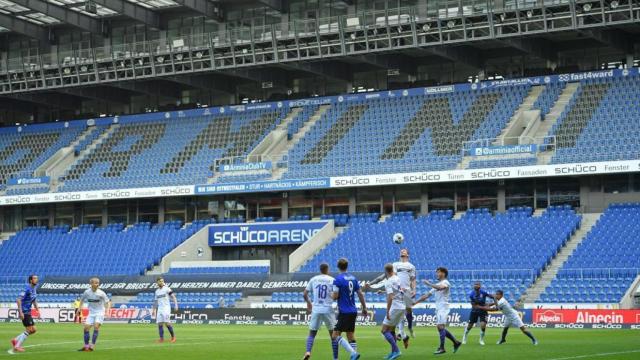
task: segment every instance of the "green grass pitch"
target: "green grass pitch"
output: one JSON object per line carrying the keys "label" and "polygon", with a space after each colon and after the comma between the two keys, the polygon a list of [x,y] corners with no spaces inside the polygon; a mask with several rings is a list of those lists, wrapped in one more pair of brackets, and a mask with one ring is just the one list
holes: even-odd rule
{"label": "green grass pitch", "polygon": [[[142,360],[175,359],[180,360],[203,359],[245,359],[268,360],[301,359],[304,353],[307,328],[302,326],[176,325],[177,344],[156,344],[157,328],[152,325],[107,324],[102,327],[96,351],[92,353],[75,352],[82,346],[82,327],[76,324],[39,324],[37,333],[25,342],[26,353],[11,355],[7,353],[10,339],[23,330],[20,324],[0,324],[1,359],[17,358],[54,360],[91,359],[129,359]],[[461,348],[457,354],[451,353],[451,344],[447,344],[448,353],[438,357],[461,359],[552,359],[556,360],[585,359],[640,359],[640,335],[637,330],[587,330],[533,329],[541,344],[535,347],[518,329],[510,329],[507,345],[495,345],[501,330],[492,328],[487,331],[487,346],[480,346],[477,342],[479,333],[477,329],[472,330],[469,343]],[[382,359],[389,351],[389,345],[382,339],[378,328],[361,327],[356,330],[361,359]],[[437,358],[432,354],[437,344],[437,334],[435,328],[417,328],[415,338],[408,350],[404,350],[401,359],[416,359]],[[327,333],[321,332],[316,339],[312,359],[331,360],[331,351]],[[462,328],[452,328],[455,337],[462,337]],[[349,359],[345,351],[341,349],[340,359]]]}

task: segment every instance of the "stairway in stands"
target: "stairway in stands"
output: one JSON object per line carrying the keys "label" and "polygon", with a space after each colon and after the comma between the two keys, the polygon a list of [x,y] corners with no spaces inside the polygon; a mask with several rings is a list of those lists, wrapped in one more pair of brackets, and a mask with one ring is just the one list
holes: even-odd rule
{"label": "stairway in stands", "polygon": [[[332,105],[322,105],[316,110],[304,124],[291,138],[288,142],[286,147],[279,156],[277,156],[274,162],[276,164],[284,161],[288,158],[288,154],[291,149],[304,137],[307,132],[311,130],[318,120],[320,120],[322,117],[331,106]],[[275,180],[279,180],[282,176],[286,170],[286,168],[278,168],[273,170],[272,179]]]}
{"label": "stairway in stands", "polygon": [[600,213],[593,214],[583,214],[580,228],[575,232],[546,268],[541,275],[527,291],[525,297],[527,303],[535,303],[540,297],[540,296],[550,284],[569,257],[580,244],[599,219],[602,214]]}

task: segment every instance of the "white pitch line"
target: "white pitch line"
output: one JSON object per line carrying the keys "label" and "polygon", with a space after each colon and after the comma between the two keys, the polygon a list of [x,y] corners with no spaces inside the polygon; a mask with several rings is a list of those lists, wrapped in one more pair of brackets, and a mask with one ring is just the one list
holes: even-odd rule
{"label": "white pitch line", "polygon": [[599,353],[584,355],[575,356],[558,358],[548,359],[551,360],[566,360],[581,359],[585,359],[599,357],[604,357],[614,355],[619,355],[636,353],[640,353],[640,350],[628,350],[630,351],[611,352],[603,353]]}

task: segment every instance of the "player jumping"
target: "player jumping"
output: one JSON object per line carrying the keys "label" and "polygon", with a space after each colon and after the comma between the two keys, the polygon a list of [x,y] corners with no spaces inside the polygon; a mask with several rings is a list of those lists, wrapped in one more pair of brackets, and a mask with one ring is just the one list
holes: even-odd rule
{"label": "player jumping", "polygon": [[479,320],[481,331],[479,343],[481,345],[485,345],[484,339],[486,330],[488,311],[473,307],[475,305],[486,306],[486,299],[488,298],[495,299],[495,297],[487,292],[483,289],[480,281],[475,281],[473,290],[469,293],[469,297],[472,307],[469,320],[468,325],[464,332],[462,343],[466,345],[468,333]]}
{"label": "player jumping", "polygon": [[[350,360],[356,360],[360,358],[360,354],[357,351],[357,346],[354,334],[357,317],[357,308],[355,304],[355,294],[357,294],[361,304],[363,316],[367,316],[367,312],[365,298],[357,279],[352,275],[347,273],[348,265],[347,259],[341,258],[338,262],[337,266],[340,271],[333,284],[333,299],[338,301],[338,320],[332,335],[332,347],[334,360],[338,360],[338,351],[340,346],[350,353]],[[346,332],[348,341],[341,337],[342,332]]]}
{"label": "player jumping", "polygon": [[385,291],[387,299],[386,314],[383,323],[381,332],[385,339],[391,346],[391,353],[387,355],[385,359],[392,360],[399,358],[401,353],[396,343],[395,333],[395,329],[403,320],[406,311],[405,296],[402,286],[402,282],[398,276],[394,273],[394,264],[386,264],[384,269],[387,277],[385,284]]}
{"label": "player jumping", "polygon": [[158,288],[155,292],[155,299],[152,312],[152,317],[156,318],[156,322],[158,326],[159,338],[158,343],[164,343],[164,326],[166,326],[171,336],[170,343],[175,343],[176,339],[173,327],[171,321],[171,307],[170,298],[174,303],[174,309],[176,313],[178,310],[178,304],[176,296],[170,288],[165,285],[164,277],[158,277],[157,282]]}
{"label": "player jumping", "polygon": [[[400,261],[393,263],[394,271],[400,280],[403,291],[403,300],[405,304],[407,325],[412,338],[415,337],[413,329],[413,297],[415,296],[416,288],[416,269],[414,265],[409,262],[409,253],[407,249],[402,249],[400,252]],[[409,336],[406,335],[404,331],[404,320],[398,323],[398,328],[400,336],[403,341],[405,349],[409,347]],[[369,282],[364,288],[377,288],[382,286],[374,286],[378,283],[384,285],[383,281],[388,277],[384,274]]]}
{"label": "player jumping", "polygon": [[446,353],[444,346],[446,337],[454,343],[453,352],[456,353],[462,344],[461,342],[456,340],[456,339],[446,328],[449,312],[450,283],[447,279],[448,275],[448,270],[443,267],[438,267],[436,270],[436,275],[439,283],[433,284],[427,280],[423,280],[424,284],[432,288],[428,293],[420,297],[414,304],[415,305],[427,299],[433,295],[436,303],[436,308],[437,328],[439,333],[440,341],[439,347],[433,354],[438,355]]}
{"label": "player jumping", "polygon": [[39,314],[39,310],[36,298],[37,298],[37,292],[36,288],[38,283],[38,276],[34,275],[30,275],[28,278],[28,283],[23,291],[17,299],[17,306],[20,318],[26,330],[11,340],[12,348],[8,353],[23,352],[25,351],[22,345],[28,336],[35,334],[37,332],[32,315],[32,307],[34,307]]}
{"label": "player jumping", "polygon": [[[311,352],[316,335],[323,324],[328,328],[330,338],[335,325],[335,317],[332,306],[333,300],[331,296],[331,292],[333,288],[334,278],[329,275],[329,265],[323,262],[320,266],[320,274],[313,277],[309,282],[306,288],[303,292],[303,297],[307,305],[307,309],[311,314],[311,318],[309,326],[309,333],[306,344],[306,352],[302,360],[308,360],[311,356]],[[309,293],[313,293],[313,304],[309,297]]]}
{"label": "player jumping", "polygon": [[[88,303],[89,313],[85,320],[84,331],[84,347],[78,350],[87,352],[94,351],[95,346],[99,333],[100,326],[104,322],[105,314],[109,312],[111,303],[107,295],[103,290],[99,289],[100,281],[98,278],[93,278],[89,280],[91,287],[84,292],[81,298],[78,312],[82,312],[82,307],[85,302]],[[91,339],[91,346],[89,343],[90,337],[89,333],[92,326],[94,329]],[[80,316],[77,312],[75,316]]]}
{"label": "player jumping", "polygon": [[495,296],[496,304],[489,306],[482,306],[476,305],[475,308],[481,309],[487,311],[501,311],[505,317],[505,321],[501,339],[496,343],[499,345],[506,343],[506,337],[510,326],[518,327],[527,337],[531,339],[533,345],[538,345],[538,342],[529,330],[528,331],[517,312],[509,303],[505,298],[502,290],[496,290]]}

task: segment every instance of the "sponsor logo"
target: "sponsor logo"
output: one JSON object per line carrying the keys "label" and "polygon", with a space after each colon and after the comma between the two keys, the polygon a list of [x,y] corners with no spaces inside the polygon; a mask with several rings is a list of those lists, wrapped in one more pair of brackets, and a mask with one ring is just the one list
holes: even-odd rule
{"label": "sponsor logo", "polygon": [[102,192],[102,198],[124,198],[132,196],[130,191],[121,191],[119,190],[117,191]]}
{"label": "sponsor logo", "polygon": [[554,328],[567,329],[582,329],[584,328],[584,324],[579,324],[570,323],[566,324],[554,324]]}
{"label": "sponsor logo", "polygon": [[554,168],[554,173],[558,175],[565,174],[582,174],[593,173],[597,172],[597,165],[590,165],[574,164],[576,165],[558,166]]}
{"label": "sponsor logo", "polygon": [[[289,225],[289,228],[278,225],[266,226],[240,226],[234,227],[230,226],[216,227],[211,227],[213,245],[267,244],[290,243],[302,243],[307,241],[317,234],[327,222],[313,223],[312,227],[300,224],[293,225]],[[293,226],[299,226],[297,229]]]}
{"label": "sponsor logo", "polygon": [[533,144],[529,145],[500,146],[482,147],[477,147],[473,149],[471,153],[476,156],[482,156],[505,155],[520,154],[535,153],[537,150],[537,146]]}
{"label": "sponsor logo", "polygon": [[334,181],[334,185],[339,186],[360,185],[366,185],[370,184],[370,179],[366,178],[358,177],[352,177],[354,178],[344,179],[335,179]]}
{"label": "sponsor logo", "polygon": [[437,174],[423,173],[424,174],[416,175],[412,175],[404,176],[402,180],[406,183],[423,182],[438,181],[441,179],[441,175]]}
{"label": "sponsor logo", "polygon": [[276,325],[280,326],[282,325],[286,325],[289,324],[285,321],[264,321],[264,325]]}
{"label": "sponsor logo", "polygon": [[209,319],[208,324],[213,325],[227,325],[231,324],[231,322],[227,320],[210,320]]}
{"label": "sponsor logo", "polygon": [[257,325],[258,323],[258,321],[249,320],[246,320],[242,321],[236,321],[235,324],[238,325]]}
{"label": "sponsor logo", "polygon": [[453,92],[454,90],[454,86],[452,85],[448,85],[450,86],[442,86],[425,88],[425,94],[429,94],[446,93]]}
{"label": "sponsor logo", "polygon": [[640,329],[640,324],[633,324],[629,327],[632,329]]}
{"label": "sponsor logo", "polygon": [[380,98],[381,95],[378,93],[374,93],[376,94],[367,94],[365,95],[365,99],[373,99]]}
{"label": "sponsor logo", "polygon": [[151,320],[139,319],[134,319],[129,321],[130,324],[151,324],[152,321]]}
{"label": "sponsor logo", "polygon": [[31,199],[29,198],[31,197],[15,197],[11,198],[6,198],[5,202],[7,203],[5,204],[20,204],[29,203]]}
{"label": "sponsor logo", "polygon": [[563,322],[563,314],[561,313],[556,312],[552,310],[548,310],[541,313],[537,314],[535,320],[536,322],[551,323],[559,323]]}
{"label": "sponsor logo", "polygon": [[180,313],[176,314],[175,315],[175,319],[178,320],[182,320],[186,321],[191,320],[208,320],[208,315],[205,313],[198,313],[192,312],[188,310],[185,310]]}
{"label": "sponsor logo", "polygon": [[206,322],[202,320],[182,320],[181,323],[184,324],[193,324],[197,325],[199,324],[203,324]]}
{"label": "sponsor logo", "polygon": [[259,162],[257,163],[230,164],[221,165],[219,170],[222,172],[240,172],[251,171],[264,170],[268,170],[272,168],[271,162]]}
{"label": "sponsor logo", "polygon": [[80,200],[81,196],[80,194],[75,194],[71,193],[69,194],[55,194],[54,197],[54,201],[69,201]]}
{"label": "sponsor logo", "polygon": [[592,324],[600,323],[624,323],[624,317],[622,314],[618,314],[614,311],[607,313],[597,312],[599,313],[591,313],[588,311],[578,311],[577,316],[576,323],[594,323]]}
{"label": "sponsor logo", "polygon": [[505,178],[511,176],[511,171],[509,170],[492,169],[488,170],[483,170],[475,171],[471,172],[471,178],[474,179],[484,179],[501,178]]}
{"label": "sponsor logo", "polygon": [[593,324],[592,327],[594,329],[621,329],[623,328],[622,324]]}
{"label": "sponsor logo", "polygon": [[169,196],[172,195],[179,195],[190,194],[191,192],[191,190],[187,188],[176,188],[174,189],[164,189],[160,191],[160,194]]}

